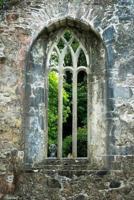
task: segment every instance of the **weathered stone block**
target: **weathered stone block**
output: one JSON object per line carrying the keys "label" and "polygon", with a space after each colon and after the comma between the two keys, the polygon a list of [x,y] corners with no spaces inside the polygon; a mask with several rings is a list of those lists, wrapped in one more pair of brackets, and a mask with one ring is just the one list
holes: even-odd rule
{"label": "weathered stone block", "polygon": [[61,185],[59,181],[55,179],[49,178],[48,177],[47,184],[49,188],[55,188],[53,189],[60,188],[61,188]]}
{"label": "weathered stone block", "polygon": [[117,98],[129,99],[130,98],[133,96],[133,93],[131,89],[132,88],[126,87],[117,86],[117,88],[115,85],[114,90],[114,97]]}

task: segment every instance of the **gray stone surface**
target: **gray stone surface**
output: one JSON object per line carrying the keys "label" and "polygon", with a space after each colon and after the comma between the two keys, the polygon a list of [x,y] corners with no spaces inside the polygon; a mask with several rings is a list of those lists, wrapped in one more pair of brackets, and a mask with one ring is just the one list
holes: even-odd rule
{"label": "gray stone surface", "polygon": [[[35,156],[35,161],[43,160],[44,136],[44,131],[45,124],[43,121],[43,113],[40,111],[45,108],[44,90],[40,80],[44,81],[43,71],[42,67],[44,46],[42,47],[42,41],[35,42],[39,34],[44,42],[49,38],[40,34],[44,30],[52,33],[56,27],[60,28],[65,22],[74,27],[79,31],[87,29],[92,30],[93,35],[97,35],[104,45],[107,53],[106,60],[106,79],[107,87],[104,91],[99,88],[104,88],[104,74],[105,74],[103,53],[100,55],[103,59],[94,56],[94,66],[92,69],[93,75],[91,78],[93,85],[94,97],[93,118],[93,133],[92,137],[93,151],[93,158],[101,161],[102,157],[111,159],[112,155],[126,156],[133,155],[134,139],[134,41],[134,0],[111,0],[107,1],[103,0],[71,0],[73,1],[65,0],[33,0],[29,1],[11,1],[0,13],[0,108],[0,174],[3,176],[7,171],[9,162],[6,156],[12,149],[16,148],[20,150],[24,150],[24,145],[28,150],[29,154]],[[45,189],[46,179],[42,179],[36,173],[36,178],[40,179],[42,182],[36,185],[32,194],[27,192],[34,184],[33,175],[29,176],[28,183],[23,176],[20,180],[20,186],[24,182],[26,185],[22,187],[22,192],[19,188],[19,199],[68,199],[80,194],[82,191],[77,192],[79,184],[74,182],[73,189],[66,183],[65,189],[68,196],[64,195],[60,197],[59,189],[55,195],[48,189],[50,197]],[[123,174],[120,176],[128,183],[117,191],[113,190],[109,190],[100,184],[97,188],[98,194],[97,199],[104,197],[108,199],[133,199],[133,193],[132,189],[133,185],[132,175],[128,171],[127,175]],[[89,187],[89,196],[96,193],[95,184],[90,182]],[[34,146],[29,147],[25,135],[30,138],[31,145],[38,144]],[[96,52],[99,48],[94,39],[92,43]],[[131,172],[133,168],[126,164],[126,168]],[[27,62],[33,54],[35,58],[28,63]],[[116,163],[114,167],[120,166],[121,160]],[[37,127],[31,127],[35,119]],[[38,140],[31,139],[38,135]],[[28,153],[24,158],[29,160]],[[108,123],[107,130],[104,123]],[[40,191],[43,191],[40,198],[39,195]],[[103,150],[107,148],[107,153]],[[37,48],[32,49],[33,45]],[[83,177],[80,182],[83,183]],[[97,198],[90,196],[95,200]],[[46,27],[50,27],[47,31]],[[31,51],[31,55],[27,54]],[[103,105],[107,105],[106,109]],[[85,190],[84,194],[88,194]],[[21,196],[25,194],[25,198]],[[27,75],[26,72],[26,65],[27,67]],[[36,98],[33,97],[36,93]],[[107,133],[107,138],[104,133]]]}

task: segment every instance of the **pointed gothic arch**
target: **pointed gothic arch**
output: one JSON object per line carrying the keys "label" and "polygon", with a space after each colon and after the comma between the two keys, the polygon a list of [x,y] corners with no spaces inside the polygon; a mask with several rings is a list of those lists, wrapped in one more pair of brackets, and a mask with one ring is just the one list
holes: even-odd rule
{"label": "pointed gothic arch", "polygon": [[[79,22],[76,22],[74,27],[74,21],[64,20],[53,24],[43,30],[38,36],[31,46],[27,60],[26,77],[26,91],[25,100],[27,104],[25,108],[25,113],[27,113],[25,117],[25,159],[26,163],[37,163],[43,161],[47,156],[48,134],[48,126],[47,128],[48,121],[47,117],[48,101],[48,81],[47,71],[50,67],[50,57],[54,51],[59,57],[61,68],[61,73],[64,68],[73,71],[74,65],[77,72],[84,70],[88,75],[87,83],[88,91],[88,103],[87,110],[88,120],[87,124],[88,128],[88,159],[91,161],[98,161],[104,163],[104,158],[107,154],[107,139],[108,135],[107,130],[107,122],[106,118],[107,106],[107,95],[106,91],[107,86],[106,73],[106,57],[105,48],[99,37],[86,25],[80,26]],[[59,86],[59,118],[58,127],[59,131],[58,138],[58,158],[61,159],[62,157],[62,116],[60,113],[62,113],[62,76],[60,76],[59,81],[60,82]],[[77,117],[77,103],[73,108],[73,128],[73,154],[74,158],[77,158],[77,127],[76,123]],[[73,66],[65,66],[65,61],[64,59],[68,49],[69,50],[72,58],[72,62]],[[77,79],[76,73],[74,73],[74,87],[73,101],[77,102],[77,91],[76,85]],[[81,54],[85,55],[86,61],[86,66],[81,66],[80,62],[78,61]],[[64,37],[66,29],[70,30],[72,35],[68,42]],[[74,50],[71,45],[75,40],[79,42],[79,46]],[[58,44],[61,39],[64,44],[63,49],[59,49]],[[52,69],[59,70],[53,66]]]}

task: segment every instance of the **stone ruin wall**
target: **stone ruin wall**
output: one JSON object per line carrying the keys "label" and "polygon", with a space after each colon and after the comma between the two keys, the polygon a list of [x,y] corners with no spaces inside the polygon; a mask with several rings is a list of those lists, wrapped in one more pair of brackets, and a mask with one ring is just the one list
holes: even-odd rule
{"label": "stone ruin wall", "polygon": [[111,121],[109,127],[110,155],[133,155],[134,149],[134,74],[134,14],[134,0],[111,0],[107,1],[101,0],[97,1],[89,0],[51,0],[47,1],[39,0],[40,1],[33,0],[31,1],[17,1],[6,10],[1,12],[0,31],[0,174],[4,174],[8,170],[9,164],[7,157],[7,153],[10,153],[14,149],[23,150],[24,146],[23,114],[25,75],[25,65],[26,55],[32,43],[42,29],[55,21],[58,21],[66,17],[70,17],[77,20],[80,20],[91,26],[92,30],[99,34],[105,44],[108,54],[108,59],[111,64],[108,70],[109,74],[109,81],[108,79],[111,105],[110,106],[108,117]]}

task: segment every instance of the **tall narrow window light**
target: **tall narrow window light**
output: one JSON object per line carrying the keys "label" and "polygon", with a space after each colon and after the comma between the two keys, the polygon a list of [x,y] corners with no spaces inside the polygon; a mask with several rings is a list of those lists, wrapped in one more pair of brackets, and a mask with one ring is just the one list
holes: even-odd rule
{"label": "tall narrow window light", "polygon": [[45,155],[50,156],[49,147],[54,143],[56,147],[56,151],[54,156],[60,159],[63,157],[73,158],[82,157],[86,157],[90,155],[88,155],[89,133],[89,113],[88,109],[89,103],[89,57],[87,52],[85,48],[80,41],[73,32],[69,30],[65,30],[56,40],[51,47],[48,54],[48,59],[46,71],[46,79],[48,90],[48,110],[46,114],[48,121],[46,129],[48,133],[47,140],[47,146],[45,150]]}

